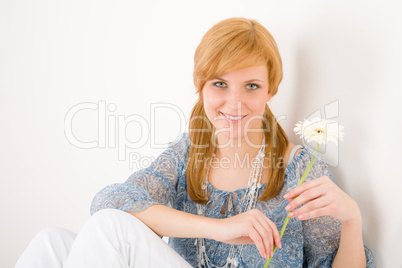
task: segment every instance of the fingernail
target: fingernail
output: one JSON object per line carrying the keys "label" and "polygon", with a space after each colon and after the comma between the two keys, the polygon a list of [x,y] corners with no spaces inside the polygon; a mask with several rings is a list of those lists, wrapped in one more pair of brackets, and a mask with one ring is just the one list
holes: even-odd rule
{"label": "fingernail", "polygon": [[284,195],[285,200],[289,195],[289,193],[288,193]]}
{"label": "fingernail", "polygon": [[298,218],[301,220],[304,218],[303,214],[302,216],[301,214]]}
{"label": "fingernail", "polygon": [[292,211],[290,214],[289,212],[289,217],[293,217],[294,213]]}
{"label": "fingernail", "polygon": [[282,248],[281,241],[279,244],[279,248]]}
{"label": "fingernail", "polygon": [[274,253],[272,249],[271,254],[271,256],[272,258]]}
{"label": "fingernail", "polygon": [[288,207],[287,205],[285,209],[289,211],[291,206],[290,205],[289,203]]}

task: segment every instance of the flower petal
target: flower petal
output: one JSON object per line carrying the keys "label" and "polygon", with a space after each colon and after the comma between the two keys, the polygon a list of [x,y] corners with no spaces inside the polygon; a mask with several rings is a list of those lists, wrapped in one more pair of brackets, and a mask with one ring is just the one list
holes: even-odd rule
{"label": "flower petal", "polygon": [[314,141],[320,144],[324,144],[329,141],[334,142],[337,146],[338,140],[342,140],[344,135],[343,131],[344,127],[340,125],[337,121],[333,120],[329,120],[318,118],[320,117],[316,117],[310,120],[306,119],[303,121],[299,121],[294,129],[297,135],[301,135],[300,139],[301,138],[305,138],[309,142]]}

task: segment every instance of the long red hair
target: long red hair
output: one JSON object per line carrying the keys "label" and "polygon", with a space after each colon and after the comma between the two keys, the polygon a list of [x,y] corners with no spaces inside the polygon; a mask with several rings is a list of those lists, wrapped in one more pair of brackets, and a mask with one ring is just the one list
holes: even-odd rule
{"label": "long red hair", "polygon": [[[275,40],[265,27],[255,20],[243,18],[230,18],[221,21],[214,25],[203,37],[195,52],[194,59],[194,82],[199,98],[192,109],[189,126],[190,149],[186,173],[188,185],[188,192],[191,199],[198,203],[204,204],[208,201],[208,197],[201,188],[206,176],[207,168],[215,149],[213,140],[216,130],[206,115],[203,104],[202,90],[206,82],[216,78],[228,70],[232,71],[254,66],[262,62],[266,64],[268,71],[269,93],[273,96],[277,93],[279,85],[282,79],[282,61]],[[265,156],[272,155],[279,159],[283,159],[289,142],[286,134],[266,104],[261,126],[265,136]],[[277,195],[283,185],[285,173],[284,163],[276,165],[269,165],[268,180],[267,188],[259,200],[264,201]]]}

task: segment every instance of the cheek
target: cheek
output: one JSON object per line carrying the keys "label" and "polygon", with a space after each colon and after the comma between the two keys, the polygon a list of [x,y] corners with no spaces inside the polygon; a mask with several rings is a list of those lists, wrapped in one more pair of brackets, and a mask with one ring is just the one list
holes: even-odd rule
{"label": "cheek", "polygon": [[260,95],[256,97],[249,100],[251,101],[248,102],[248,106],[256,112],[254,113],[260,114],[264,113],[265,109],[266,102],[265,101],[264,95]]}
{"label": "cheek", "polygon": [[214,92],[207,90],[206,89],[203,93],[204,103],[204,108],[207,115],[209,114],[213,115],[215,114],[217,109],[222,103],[221,99],[220,101],[219,95],[214,93]]}

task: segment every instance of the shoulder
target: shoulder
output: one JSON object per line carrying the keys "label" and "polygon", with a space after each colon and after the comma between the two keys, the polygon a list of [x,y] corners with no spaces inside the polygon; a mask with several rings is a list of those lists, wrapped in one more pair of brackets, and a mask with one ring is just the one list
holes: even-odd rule
{"label": "shoulder", "polygon": [[[288,163],[293,159],[289,159],[290,156],[292,151],[296,145],[291,143],[289,143],[284,156],[286,165],[290,164]],[[303,148],[302,146],[301,148],[297,149],[294,155],[295,158]]]}
{"label": "shoulder", "polygon": [[182,133],[172,141],[168,143],[169,147],[176,148],[188,147],[190,144],[190,140],[189,136],[187,132],[184,132]]}
{"label": "shoulder", "polygon": [[[307,176],[304,181],[306,182],[313,179],[323,176],[328,176],[332,181],[336,183],[335,179],[328,165],[322,155],[318,152],[312,149],[307,146],[303,146],[302,148],[297,150],[294,156],[294,161],[291,160],[290,164],[286,167],[290,170],[289,171],[295,174],[299,173],[300,177],[309,167],[309,171],[307,174]],[[310,165],[313,160],[312,166]],[[293,148],[296,146],[292,146],[292,150]],[[295,156],[298,155],[298,157]]]}
{"label": "shoulder", "polygon": [[182,160],[184,160],[186,157],[189,151],[190,143],[189,134],[186,132],[182,132],[177,138],[172,141],[168,143],[168,148],[172,150],[179,155]]}
{"label": "shoulder", "polygon": [[[297,149],[295,153],[294,157],[296,157],[302,149],[304,147],[300,147],[302,148]],[[293,148],[294,147],[297,145],[293,145],[292,150]]]}

